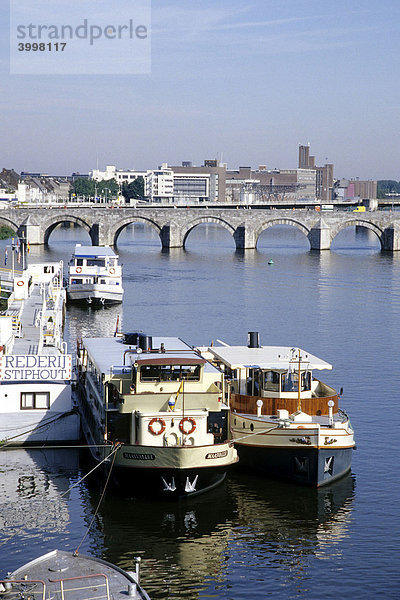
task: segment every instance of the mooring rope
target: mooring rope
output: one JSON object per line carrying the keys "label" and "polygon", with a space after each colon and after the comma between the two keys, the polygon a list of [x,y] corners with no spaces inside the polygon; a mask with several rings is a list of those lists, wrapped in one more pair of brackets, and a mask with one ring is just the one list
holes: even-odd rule
{"label": "mooring rope", "polygon": [[110,479],[115,460],[117,452],[121,446],[121,443],[117,443],[115,448],[111,454],[107,458],[113,455],[113,457],[105,484],[97,506],[86,532],[83,537],[81,541],[75,550],[73,554],[74,556],[78,556],[79,552],[79,549],[86,538],[96,517],[101,504],[105,494],[106,489]]}

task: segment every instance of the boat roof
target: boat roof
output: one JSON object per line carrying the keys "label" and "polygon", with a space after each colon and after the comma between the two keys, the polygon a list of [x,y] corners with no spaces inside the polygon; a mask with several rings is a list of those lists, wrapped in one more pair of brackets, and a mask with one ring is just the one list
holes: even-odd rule
{"label": "boat roof", "polygon": [[[20,592],[25,592],[31,580],[43,581],[48,589],[52,591],[54,598],[54,590],[60,591],[59,579],[67,579],[68,586],[73,592],[74,600],[86,599],[90,597],[94,597],[97,590],[97,598],[107,598],[106,594],[102,591],[105,583],[104,576],[107,577],[110,588],[110,597],[115,598],[125,598],[130,595],[134,598],[150,600],[143,588],[137,587],[137,594],[128,594],[128,585],[138,582],[134,573],[128,573],[116,566],[103,560],[66,551],[54,550],[27,563],[12,573],[10,577],[17,580],[27,579],[25,586],[21,590],[19,584],[12,584],[16,595]],[[28,595],[30,597],[39,598],[39,591],[43,588],[37,587],[36,592]],[[99,587],[102,592],[99,596]],[[80,579],[75,580],[76,576]]]}
{"label": "boat roof", "polygon": [[[287,370],[290,364],[292,365],[298,361],[298,352],[300,349],[301,362],[302,366],[306,365],[311,370],[332,370],[332,365],[325,361],[300,348],[287,347],[283,346],[262,346],[258,348],[250,348],[246,346],[222,346],[211,346],[205,350],[211,353],[216,359],[221,361],[233,369],[247,367],[245,368],[276,369]],[[292,356],[296,357],[293,360]]]}
{"label": "boat roof", "polygon": [[113,251],[111,247],[107,246],[84,246],[77,244],[74,251],[74,257],[88,258],[92,258],[109,256],[116,257],[116,253]]}
{"label": "boat roof", "polygon": [[[218,369],[206,361],[187,344],[177,337],[160,337],[152,336],[152,342],[153,352],[137,352],[136,345],[124,344],[121,338],[117,337],[91,338],[83,338],[83,343],[98,370],[102,373],[109,373],[111,368],[123,368],[124,366],[130,369],[133,363],[144,365],[153,364],[182,364],[186,365],[193,364],[204,364],[204,371],[219,373]],[[161,347],[161,344],[164,344],[165,353],[156,350]]]}

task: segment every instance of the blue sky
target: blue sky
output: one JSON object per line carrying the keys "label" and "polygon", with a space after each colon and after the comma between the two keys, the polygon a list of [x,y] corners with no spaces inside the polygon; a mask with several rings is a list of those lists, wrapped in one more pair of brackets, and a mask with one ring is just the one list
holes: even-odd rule
{"label": "blue sky", "polygon": [[[153,169],[163,162],[178,164],[187,159],[199,164],[206,158],[221,158],[230,167],[265,164],[272,168],[293,168],[297,166],[297,143],[309,143],[318,163],[334,162],[336,177],[385,178],[400,180],[400,111],[399,88],[400,38],[398,32],[400,0],[272,0],[236,1],[152,0],[152,69],[149,75],[9,75],[8,1],[0,0],[0,140],[0,167],[55,173],[86,172],[98,165],[115,164],[121,168]],[[71,9],[81,10],[86,0],[70,0]],[[112,2],[113,13],[117,14],[119,0]]]}

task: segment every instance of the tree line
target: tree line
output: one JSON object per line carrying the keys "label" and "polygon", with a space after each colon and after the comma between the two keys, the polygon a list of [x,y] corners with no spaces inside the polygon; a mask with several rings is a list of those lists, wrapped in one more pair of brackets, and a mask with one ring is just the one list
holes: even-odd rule
{"label": "tree line", "polygon": [[400,181],[398,182],[394,180],[379,180],[377,183],[377,198],[385,198],[387,194],[395,193],[396,194],[400,194]]}
{"label": "tree line", "polygon": [[[110,199],[117,198],[120,188],[116,180],[114,179],[98,181],[85,178],[78,178],[73,181],[70,194],[72,198],[82,196],[89,198],[101,197]],[[140,199],[144,198],[144,178],[140,176],[131,182],[124,182],[121,189],[121,193],[127,202],[131,199]]]}

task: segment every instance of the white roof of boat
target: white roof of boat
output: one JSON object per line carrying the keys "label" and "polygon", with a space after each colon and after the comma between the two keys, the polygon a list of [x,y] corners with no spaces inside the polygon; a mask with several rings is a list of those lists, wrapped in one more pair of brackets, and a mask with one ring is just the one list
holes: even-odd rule
{"label": "white roof of boat", "polygon": [[110,246],[83,246],[78,243],[75,247],[74,256],[76,257],[89,258],[109,256],[113,256],[113,257],[117,256]]}
{"label": "white roof of boat", "polygon": [[[214,346],[207,349],[218,360],[220,360],[233,369],[242,367],[268,369],[289,369],[289,363],[298,362],[298,348],[279,346],[262,346],[258,348],[250,348],[246,346]],[[332,369],[332,365],[325,361],[309,353],[300,348],[301,362],[303,366],[305,362],[310,370],[316,369],[317,370]],[[294,361],[291,356],[295,357]]]}
{"label": "white roof of boat", "polygon": [[[136,345],[124,344],[121,338],[116,337],[94,338],[83,338],[84,345],[92,359],[101,373],[109,373],[111,367],[121,367],[125,366],[130,369],[133,363],[137,360],[142,361],[145,359],[159,359],[165,357],[169,363],[171,358],[180,359],[184,357],[191,358],[202,358],[189,346],[179,338],[175,337],[158,337],[152,336],[152,344],[153,352],[146,352],[136,353]],[[207,372],[220,372],[214,366],[206,362],[203,369]],[[164,343],[165,353],[157,352],[161,345]]]}

